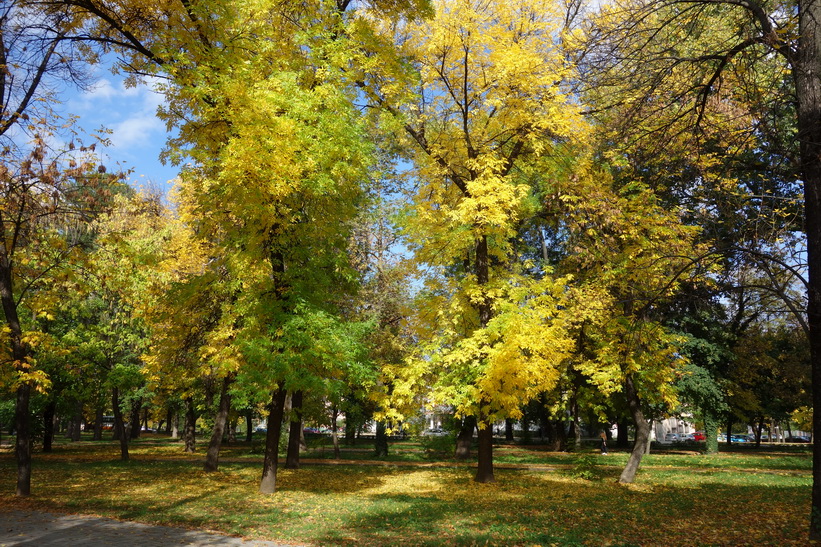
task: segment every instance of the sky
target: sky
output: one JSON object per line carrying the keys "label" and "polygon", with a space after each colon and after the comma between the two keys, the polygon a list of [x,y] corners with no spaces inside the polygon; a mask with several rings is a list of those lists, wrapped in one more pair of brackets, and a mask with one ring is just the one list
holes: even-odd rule
{"label": "sky", "polygon": [[156,116],[156,108],[163,100],[162,96],[152,91],[149,86],[143,85],[133,88],[125,88],[122,78],[102,70],[97,73],[97,83],[88,91],[66,90],[61,111],[65,114],[79,116],[78,125],[87,134],[98,133],[101,126],[111,131],[107,137],[112,144],[102,150],[104,164],[112,171],[119,169],[133,169],[129,178],[133,187],[152,186],[167,192],[171,186],[170,181],[175,178],[178,168],[169,165],[165,166],[158,159],[167,137],[165,126]]}

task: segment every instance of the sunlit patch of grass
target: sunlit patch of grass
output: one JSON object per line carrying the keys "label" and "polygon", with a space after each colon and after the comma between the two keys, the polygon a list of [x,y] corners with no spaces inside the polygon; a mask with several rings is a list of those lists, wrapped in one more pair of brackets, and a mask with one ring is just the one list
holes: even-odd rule
{"label": "sunlit patch of grass", "polygon": [[[149,522],[215,529],[248,537],[327,545],[440,545],[444,544],[561,545],[805,544],[810,485],[805,454],[753,452],[712,455],[656,453],[646,458],[635,485],[619,486],[615,481],[628,454],[611,451],[611,456],[600,456],[593,450],[586,450],[601,480],[573,478],[567,471],[578,456],[525,447],[498,449],[497,456],[510,456],[509,463],[533,464],[525,469],[496,469],[496,484],[475,484],[472,468],[448,460],[439,467],[396,466],[391,464],[305,465],[300,470],[279,470],[276,495],[258,494],[262,457],[250,455],[250,444],[227,446],[218,473],[202,472],[203,453],[184,455],[179,443],[145,441],[132,446],[132,461],[121,463],[115,443],[87,443],[57,446],[53,455],[35,455],[33,494],[27,501],[0,495],[0,507],[35,507],[98,514]],[[13,493],[13,459],[9,453],[0,455],[0,490]],[[413,446],[401,446],[413,455]]]}

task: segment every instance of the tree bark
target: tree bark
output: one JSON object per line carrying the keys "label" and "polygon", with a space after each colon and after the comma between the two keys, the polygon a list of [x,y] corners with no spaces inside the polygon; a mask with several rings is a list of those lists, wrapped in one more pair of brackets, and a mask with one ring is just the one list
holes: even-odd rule
{"label": "tree bark", "polygon": [[378,421],[376,424],[375,453],[376,458],[387,458],[389,449],[387,434],[387,426],[385,421]]}
{"label": "tree bark", "polygon": [[228,391],[233,379],[231,376],[226,376],[223,380],[221,389],[219,406],[215,417],[215,421],[205,460],[204,467],[204,472],[214,472],[218,470],[219,458],[219,454],[225,427],[230,407],[230,395]]}
{"label": "tree bark", "polygon": [[129,435],[131,439],[136,439],[140,438],[141,420],[140,414],[142,406],[142,402],[140,398],[133,400],[131,411],[131,417],[129,423],[130,428]]}
{"label": "tree bark", "polygon": [[617,437],[616,446],[619,448],[629,448],[629,423],[627,419],[622,419],[617,422]]}
{"label": "tree bark", "polygon": [[56,406],[56,401],[52,398],[46,406],[43,413],[43,452],[46,453],[52,452],[52,445],[54,433],[54,421]]}
{"label": "tree bark", "polygon": [[187,453],[194,453],[196,448],[196,416],[193,399],[190,397],[186,399],[186,411],[183,435],[184,439],[184,451]]}
{"label": "tree bark", "polygon": [[332,411],[332,422],[331,426],[333,447],[334,447],[334,458],[338,460],[340,457],[340,450],[337,423],[339,412],[338,407],[334,404]]}
{"label": "tree bark", "polygon": [[265,453],[263,467],[263,472],[260,487],[260,493],[267,494],[273,494],[276,490],[277,471],[279,446],[286,394],[284,389],[280,388],[273,392],[271,404],[269,406],[269,411]]}
{"label": "tree bark", "polygon": [[253,438],[253,412],[250,408],[245,414],[246,424],[245,441],[251,443]]}
{"label": "tree bark", "polygon": [[490,423],[479,426],[478,437],[478,460],[477,471],[474,481],[481,483],[491,483],[495,482],[492,454],[493,444],[493,432]]}
{"label": "tree bark", "polygon": [[74,400],[74,414],[72,420],[72,428],[70,433],[70,437],[73,442],[77,442],[81,440],[81,434],[83,418],[83,402],[79,399]]}
{"label": "tree bark", "polygon": [[514,435],[514,420],[511,418],[505,418],[505,440],[509,442],[513,442],[515,440]]}
{"label": "tree bark", "polygon": [[93,435],[93,441],[102,441],[103,424],[104,410],[102,406],[98,406],[95,411],[95,423]]}
{"label": "tree bark", "polygon": [[462,420],[462,424],[456,440],[455,452],[454,455],[457,460],[466,460],[470,458],[474,432],[476,428],[476,418],[473,416],[467,416]]}
{"label": "tree bark", "polygon": [[114,415],[114,425],[115,435],[119,440],[121,455],[121,461],[129,461],[129,454],[128,447],[129,437],[126,431],[123,421],[122,411],[120,407],[119,392],[119,388],[115,386],[112,390],[112,404]]}
{"label": "tree bark", "polygon": [[634,422],[636,433],[635,442],[627,463],[619,478],[619,483],[632,483],[639,468],[642,459],[649,443],[650,435],[650,427],[641,410],[641,402],[635,386],[632,374],[627,374],[625,380],[625,393],[629,410]]}
{"label": "tree bark", "polygon": [[285,467],[287,469],[299,469],[300,447],[300,439],[302,432],[302,418],[303,392],[300,390],[293,393],[291,397],[291,412],[289,426],[289,435],[288,444]]}
{"label": "tree bark", "polygon": [[807,237],[808,288],[808,321],[811,361],[813,413],[813,479],[810,524],[810,540],[821,541],[821,79],[821,3],[814,0],[798,0],[799,34],[797,53],[792,73],[795,82],[797,105],[797,120],[801,171],[804,187],[805,230]]}
{"label": "tree bark", "polygon": [[708,412],[703,412],[704,422],[705,443],[706,447],[705,453],[710,455],[718,453],[718,441],[717,437],[718,433],[718,418]]}

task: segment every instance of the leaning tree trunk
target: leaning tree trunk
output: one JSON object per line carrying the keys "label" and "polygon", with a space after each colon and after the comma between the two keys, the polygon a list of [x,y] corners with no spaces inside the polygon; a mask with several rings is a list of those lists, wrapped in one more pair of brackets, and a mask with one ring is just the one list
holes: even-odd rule
{"label": "leaning tree trunk", "polygon": [[215,421],[205,460],[204,467],[204,472],[214,472],[218,470],[219,454],[228,415],[230,408],[230,396],[228,391],[232,381],[232,376],[226,376],[223,380],[220,396],[220,401],[217,413],[215,417]]}
{"label": "leaning tree trunk", "polygon": [[285,469],[298,469],[300,465],[299,463],[300,451],[300,442],[302,431],[302,416],[303,392],[300,390],[294,392],[291,397],[291,412],[289,424],[289,435],[286,459]]}
{"label": "leaning tree trunk", "polygon": [[459,460],[468,460],[471,456],[471,448],[473,440],[473,435],[476,428],[476,418],[473,416],[467,416],[462,420],[462,424],[456,440],[455,454],[455,458]]}
{"label": "leaning tree trunk", "polygon": [[632,483],[639,468],[642,459],[649,443],[650,435],[650,427],[643,414],[641,407],[640,400],[634,382],[632,374],[628,374],[625,379],[625,393],[630,413],[633,419],[636,432],[636,436],[633,448],[627,463],[619,478],[619,483]]}
{"label": "leaning tree trunk", "polygon": [[266,444],[263,468],[263,473],[260,485],[260,493],[267,494],[273,494],[276,490],[277,469],[279,444],[283,420],[286,395],[286,391],[280,387],[273,393],[271,402],[269,408],[268,425],[266,437]]}
{"label": "leaning tree trunk", "polygon": [[121,461],[129,461],[129,455],[128,446],[129,436],[126,432],[121,408],[120,409],[119,390],[118,386],[112,389],[112,404],[114,415],[114,423],[115,435],[119,440],[121,455]]}

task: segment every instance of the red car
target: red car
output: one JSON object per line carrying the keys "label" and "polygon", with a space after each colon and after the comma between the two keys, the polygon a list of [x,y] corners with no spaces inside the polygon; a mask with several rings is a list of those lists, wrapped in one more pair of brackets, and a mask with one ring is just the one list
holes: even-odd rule
{"label": "red car", "polygon": [[697,432],[692,433],[693,437],[693,440],[698,442],[701,441],[705,441],[706,437],[704,433],[702,432],[697,431]]}

